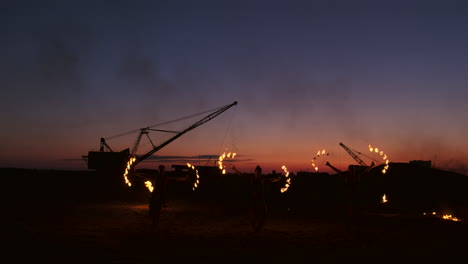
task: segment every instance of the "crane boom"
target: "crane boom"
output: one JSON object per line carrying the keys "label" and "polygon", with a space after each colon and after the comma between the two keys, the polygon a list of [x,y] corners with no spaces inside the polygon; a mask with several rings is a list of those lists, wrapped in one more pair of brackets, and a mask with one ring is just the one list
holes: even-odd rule
{"label": "crane boom", "polygon": [[[151,141],[153,149],[143,155],[135,157],[135,162],[133,162],[132,167],[133,167],[139,163],[164,147],[182,135],[209,121],[235,105],[237,105],[237,101],[227,105],[216,109],[206,116],[193,124],[181,132],[177,131],[173,131],[156,129],[151,129],[151,127],[140,129],[140,133],[136,140],[134,148],[130,151],[129,148],[119,152],[114,152],[106,142],[104,138],[101,138],[101,145],[99,151],[89,151],[87,156],[82,156],[85,160],[89,169],[94,169],[99,171],[118,170],[124,170],[129,157],[134,157],[143,134],[148,135],[148,130],[172,133],[176,134],[174,136],[156,147]],[[150,141],[152,140],[148,137]],[[129,132],[124,133],[128,134]]]}
{"label": "crane boom", "polygon": [[367,164],[361,159],[350,149],[342,143],[340,141],[339,145],[345,149],[348,153],[350,155],[359,163],[359,165],[363,166],[367,166]]}
{"label": "crane boom", "polygon": [[214,112],[211,113],[190,126],[182,131],[178,133],[174,136],[161,144],[155,147],[151,150],[145,154],[136,158],[136,160],[133,164],[133,166],[137,165],[137,164],[155,153],[179,137],[186,133],[207,122],[211,120],[222,113],[230,108],[235,105],[237,105],[237,101],[233,102],[233,103],[223,107]]}
{"label": "crane boom", "polygon": [[343,172],[332,165],[327,161],[325,165],[326,165],[332,169],[336,172],[341,175]]}

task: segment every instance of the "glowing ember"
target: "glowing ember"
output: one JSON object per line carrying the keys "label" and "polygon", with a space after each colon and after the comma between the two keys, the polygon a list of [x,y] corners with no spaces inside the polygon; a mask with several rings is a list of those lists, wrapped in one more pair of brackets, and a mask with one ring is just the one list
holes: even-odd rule
{"label": "glowing ember", "polygon": [[445,215],[443,215],[442,218],[448,220],[457,221],[461,221],[457,218],[452,216],[453,215],[447,214]]}
{"label": "glowing ember", "polygon": [[196,166],[194,166],[189,163],[186,164],[186,165],[193,170],[194,170],[196,174],[196,178],[192,187],[192,190],[196,190],[194,189],[198,188],[199,184],[199,177],[200,179],[198,172],[198,170],[194,167]]}
{"label": "glowing ember", "polygon": [[382,198],[381,203],[385,203],[388,202],[387,198],[385,194],[383,194]]}
{"label": "glowing ember", "polygon": [[[454,216],[450,214],[446,214],[439,216],[438,215],[436,212],[432,212],[431,215],[434,216],[439,217],[445,220],[458,221],[462,221],[459,218],[455,217]],[[424,212],[423,215],[428,215],[428,214]]]}
{"label": "glowing ember", "polygon": [[152,185],[151,181],[145,181],[145,185],[151,193],[152,191],[153,193],[154,187]]}
{"label": "glowing ember", "polygon": [[330,154],[325,152],[327,151],[324,148],[323,150],[319,150],[314,158],[312,159],[311,164],[313,168],[314,168],[316,172],[317,170],[318,172],[319,168],[317,164],[319,159],[324,156],[328,156]]}
{"label": "glowing ember", "polygon": [[227,155],[225,152],[219,156],[218,163],[218,167],[222,172],[222,174],[226,174],[226,168],[223,163],[224,159],[227,158],[234,159],[234,158],[236,155],[236,153],[232,152],[227,153]]}
{"label": "glowing ember", "polygon": [[283,193],[287,191],[290,185],[290,182],[289,173],[285,165],[284,165],[280,168],[282,168],[284,173],[285,173],[286,181],[286,182],[283,188],[281,188],[281,192]]}
{"label": "glowing ember", "polygon": [[130,157],[129,161],[127,163],[125,171],[123,176],[124,176],[125,183],[130,187],[132,185],[128,178],[128,176],[130,172],[133,168],[132,169],[132,165],[136,160],[136,158],[134,157]]}

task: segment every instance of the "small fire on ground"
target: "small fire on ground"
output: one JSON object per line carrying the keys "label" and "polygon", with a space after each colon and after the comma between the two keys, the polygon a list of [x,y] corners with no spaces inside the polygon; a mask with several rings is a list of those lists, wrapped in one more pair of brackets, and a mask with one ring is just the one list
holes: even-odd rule
{"label": "small fire on ground", "polygon": [[424,212],[423,215],[427,215],[441,218],[446,220],[457,221],[461,221],[460,219],[450,214],[445,214],[441,215],[436,213],[437,212],[427,213]]}

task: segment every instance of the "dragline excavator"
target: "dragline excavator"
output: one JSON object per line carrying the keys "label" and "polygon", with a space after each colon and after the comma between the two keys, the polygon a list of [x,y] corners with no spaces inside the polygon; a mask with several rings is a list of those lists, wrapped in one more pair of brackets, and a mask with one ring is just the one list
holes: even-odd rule
{"label": "dragline excavator", "polygon": [[[371,165],[367,165],[359,156],[348,147],[342,143],[340,142],[339,144],[359,165],[349,165],[348,170],[347,172],[344,172],[338,169],[331,164],[330,164],[327,160],[326,165],[339,174],[339,175],[344,176],[349,173],[358,171],[363,172],[367,172],[375,165],[373,161],[372,161]],[[356,153],[360,154],[362,153],[358,152]]]}
{"label": "dragline excavator", "polygon": [[[87,156],[83,156],[83,157],[87,163],[88,169],[96,170],[99,174],[99,172],[107,174],[112,173],[124,174],[133,169],[138,164],[184,134],[211,120],[235,105],[237,105],[237,100],[231,104],[214,109],[207,115],[182,131],[174,131],[154,129],[151,127],[147,127],[139,129],[140,132],[137,138],[134,146],[131,151],[127,148],[119,152],[113,151],[104,138],[100,138],[100,147],[99,151],[89,151]],[[155,146],[148,135],[149,131],[156,131],[176,134],[157,146]],[[142,155],[136,155],[136,152],[141,139],[145,135],[147,136],[153,147],[150,151]],[[196,115],[191,115],[190,118]]]}

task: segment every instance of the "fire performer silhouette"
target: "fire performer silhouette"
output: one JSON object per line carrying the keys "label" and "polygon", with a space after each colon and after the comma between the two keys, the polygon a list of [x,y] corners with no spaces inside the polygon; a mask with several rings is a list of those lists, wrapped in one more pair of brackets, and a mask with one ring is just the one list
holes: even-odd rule
{"label": "fire performer silhouette", "polygon": [[167,186],[168,181],[185,181],[189,179],[189,175],[182,177],[168,178],[166,174],[165,166],[160,164],[159,169],[159,173],[156,174],[153,180],[153,184],[154,188],[149,199],[149,213],[151,217],[152,221],[152,230],[155,231],[158,229],[161,211],[162,207],[166,207],[166,197],[165,197]]}
{"label": "fire performer silhouette", "polygon": [[263,177],[262,172],[262,168],[257,164],[254,174],[249,174],[243,173],[239,171],[233,165],[232,168],[238,175],[245,177],[249,180],[250,186],[250,191],[251,199],[250,203],[251,219],[250,219],[253,230],[257,233],[263,230],[266,222],[268,212],[266,203],[264,195],[264,182],[276,182],[281,179],[280,177],[272,178],[267,178]]}
{"label": "fire performer silhouette", "polygon": [[345,186],[345,190],[346,220],[346,227],[356,238],[360,239],[361,223],[362,214],[363,206],[362,202],[361,183],[361,177],[368,173],[374,165],[374,163],[370,166],[348,165],[348,171],[344,172],[338,169],[333,166],[328,162],[325,164],[335,171],[341,176],[344,182]]}
{"label": "fire performer silhouette", "polygon": [[159,221],[161,209],[165,201],[165,193],[167,182],[167,177],[165,173],[165,166],[160,164],[159,168],[159,172],[154,178],[153,186],[155,186],[155,188],[151,194],[149,204],[149,210],[152,221],[152,230],[155,231],[159,225]]}

